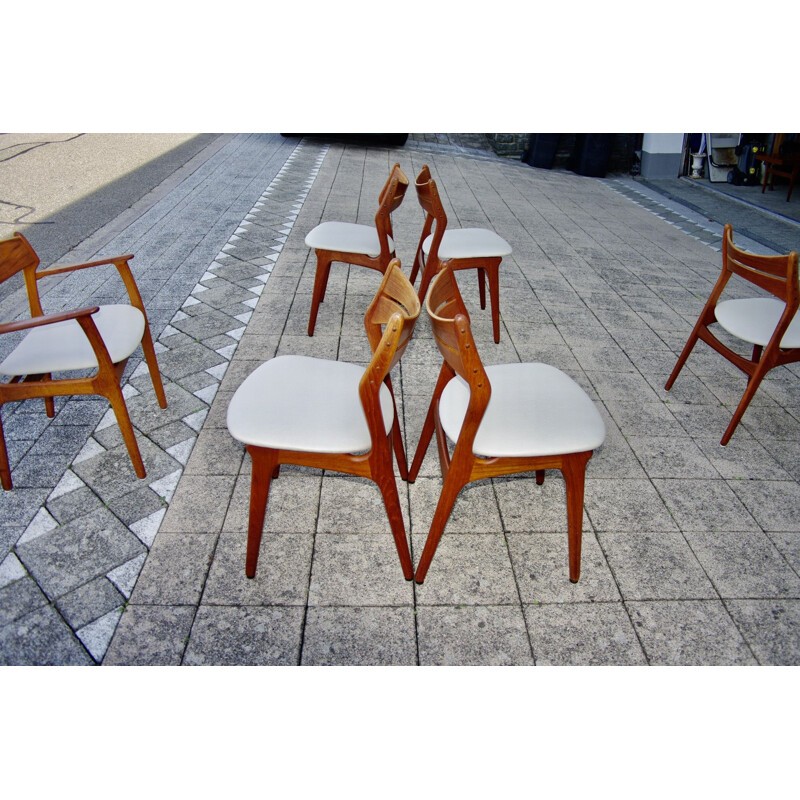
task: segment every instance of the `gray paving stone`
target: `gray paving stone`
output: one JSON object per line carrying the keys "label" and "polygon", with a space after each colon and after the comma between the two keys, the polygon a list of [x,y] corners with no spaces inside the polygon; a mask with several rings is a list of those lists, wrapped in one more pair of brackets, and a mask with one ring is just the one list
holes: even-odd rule
{"label": "gray paving stone", "polygon": [[761,531],[733,532],[701,532],[687,533],[686,537],[694,552],[723,598],[800,598],[800,579],[769,538]]}
{"label": "gray paving stone", "polygon": [[718,595],[683,535],[676,532],[671,531],[658,533],[623,533],[605,532],[597,535],[623,598],[629,600],[708,599],[716,599]]}
{"label": "gray paving stone", "polygon": [[653,482],[682,531],[725,530],[756,530],[758,526],[749,511],[738,499],[726,482],[719,480],[697,480],[655,479]]}
{"label": "gray paving stone", "polygon": [[[502,534],[479,534],[455,533],[444,535],[440,541],[424,583],[416,587],[417,606],[430,605],[509,605],[519,600],[508,550]],[[419,561],[426,538],[422,535],[413,535],[413,552],[415,564]]]}
{"label": "gray paving stone", "polygon": [[89,665],[94,662],[81,644],[75,639],[70,630],[52,606],[47,605],[5,626],[0,629],[0,664],[17,666],[72,666]]}
{"label": "gray paving stone", "polygon": [[16,544],[17,555],[50,599],[57,598],[120,565],[145,550],[140,541],[106,509],[101,509],[56,528],[29,541]]}
{"label": "gray paving stone", "polygon": [[568,560],[568,544],[566,534],[508,534],[508,544],[519,594],[523,603],[544,602],[558,602],[619,601],[620,595],[602,551],[591,533],[584,532],[582,539],[581,572],[579,581],[573,584],[569,579]]}
{"label": "gray paving stone", "polygon": [[200,600],[216,543],[216,535],[188,533],[161,533],[156,537],[129,601],[135,605],[198,605]]}
{"label": "gray paving stone", "polygon": [[109,503],[128,493],[132,487],[137,488],[145,481],[149,484],[162,478],[180,468],[180,464],[159,448],[153,444],[145,437],[139,437],[138,443],[147,474],[145,479],[137,479],[127,449],[124,445],[120,445],[90,458],[73,463],[73,470],[105,503]]}
{"label": "gray paving stone", "polygon": [[726,603],[731,615],[757,658],[761,665],[800,665],[800,600],[778,600],[762,599],[760,600],[731,600]]}
{"label": "gray paving stone", "polygon": [[635,629],[651,665],[727,665],[731,666],[752,664],[756,663],[750,650],[722,603],[717,600],[683,600],[679,601],[634,602],[626,604]]}
{"label": "gray paving stone", "polygon": [[124,597],[104,575],[97,578],[58,598],[56,605],[61,614],[73,630],[83,627],[109,612],[122,607],[125,601]]}
{"label": "gray paving stone", "polygon": [[393,537],[389,534],[342,534],[316,537],[307,606],[413,606],[413,594],[411,584],[404,579]]}
{"label": "gray paving stone", "polygon": [[233,476],[184,476],[175,492],[161,527],[161,532],[174,533],[189,531],[201,533],[216,533],[221,530],[233,488],[234,480]]}
{"label": "gray paving stone", "polygon": [[30,576],[27,575],[0,588],[0,628],[5,626],[47,604],[48,600]]}
{"label": "gray paving stone", "polygon": [[420,608],[417,617],[419,637],[420,664],[424,666],[488,666],[533,665],[533,657],[522,610],[515,606],[427,606]]}
{"label": "gray paving stone", "polygon": [[595,531],[628,531],[634,533],[649,531],[668,531],[677,529],[675,521],[651,482],[639,480],[622,480],[596,479],[589,477],[586,481],[584,505]]}
{"label": "gray paving stone", "polygon": [[129,605],[123,614],[103,660],[103,665],[130,666],[174,666],[180,664],[185,650],[196,611],[195,606],[137,606]]}
{"label": "gray paving stone", "polygon": [[304,631],[301,663],[305,665],[328,666],[413,666],[417,663],[414,613],[411,608],[381,607],[309,607]]}
{"label": "gray paving stone", "polygon": [[297,665],[299,661],[304,609],[297,607],[256,607],[200,606],[183,661],[187,665],[235,665],[239,666],[256,665]]}
{"label": "gray paving stone", "polygon": [[91,511],[98,510],[104,507],[103,503],[96,493],[85,485],[73,491],[59,496],[54,499],[48,499],[46,503],[46,509],[60,524],[64,524]]}
{"label": "gray paving stone", "polygon": [[638,666],[647,662],[630,621],[621,603],[613,602],[595,603],[572,603],[561,605],[539,603],[523,605],[537,665],[601,665]]}
{"label": "gray paving stone", "polygon": [[762,529],[769,531],[797,531],[800,527],[800,487],[795,482],[777,481],[747,480],[749,481],[731,481],[729,485],[738,498],[742,501]]}

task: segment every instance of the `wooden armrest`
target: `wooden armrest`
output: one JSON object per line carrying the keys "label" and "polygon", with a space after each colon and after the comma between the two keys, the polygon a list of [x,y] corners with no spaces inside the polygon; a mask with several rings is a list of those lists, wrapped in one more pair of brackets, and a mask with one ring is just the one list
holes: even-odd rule
{"label": "wooden armrest", "polygon": [[23,320],[8,323],[0,324],[0,334],[8,333],[21,330],[29,329],[72,319],[89,316],[99,311],[99,306],[94,306],[71,311],[42,315]]}
{"label": "wooden armrest", "polygon": [[62,265],[56,266],[43,270],[38,270],[36,273],[37,280],[44,277],[65,273],[82,269],[105,265],[114,265],[118,267],[122,264],[127,264],[128,261],[135,257],[131,254],[112,257],[95,261],[71,265]]}

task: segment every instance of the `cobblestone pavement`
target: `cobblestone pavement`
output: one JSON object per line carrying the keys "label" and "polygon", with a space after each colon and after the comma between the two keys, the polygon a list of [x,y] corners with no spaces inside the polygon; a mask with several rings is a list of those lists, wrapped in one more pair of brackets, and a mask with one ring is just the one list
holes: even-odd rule
{"label": "cobblestone pavement", "polygon": [[[208,664],[795,664],[800,662],[799,371],[784,367],[764,384],[727,449],[718,442],[743,388],[743,379],[712,353],[697,349],[670,393],[662,387],[718,271],[719,253],[690,208],[655,215],[653,192],[612,176],[604,181],[542,170],[494,157],[478,143],[412,136],[404,149],[244,135],[233,138],[188,185],[107,244],[106,252],[131,251],[157,337],[170,408],[159,410],[140,364],[129,364],[126,392],[149,474],[137,482],[104,403],[91,399],[62,401],[52,422],[35,403],[3,411],[18,488],[1,498],[0,655],[5,663]],[[395,160],[411,178],[430,163],[454,227],[491,226],[514,247],[501,269],[502,342],[493,345],[489,315],[477,308],[476,280],[459,276],[485,362],[540,360],[564,369],[588,391],[605,419],[609,435],[588,469],[582,578],[575,586],[567,580],[563,480],[551,472],[541,488],[529,477],[478,482],[462,492],[424,585],[403,581],[379,493],[364,480],[286,466],[271,493],[257,577],[244,578],[244,546],[249,490],[249,459],[225,428],[225,410],[235,388],[263,359],[294,352],[364,363],[363,312],[378,283],[376,273],[335,264],[313,339],[305,334],[315,262],[303,241],[307,231],[326,218],[371,223],[381,186]],[[425,318],[394,377],[407,449],[413,453],[438,369],[438,356]],[[415,484],[398,483],[415,560],[419,557],[441,484],[433,447]],[[412,191],[394,216],[398,255],[408,269],[418,238],[422,215]],[[104,281],[80,288],[105,297]],[[58,285],[52,302],[73,301]],[[154,277],[168,263],[170,275]]]}

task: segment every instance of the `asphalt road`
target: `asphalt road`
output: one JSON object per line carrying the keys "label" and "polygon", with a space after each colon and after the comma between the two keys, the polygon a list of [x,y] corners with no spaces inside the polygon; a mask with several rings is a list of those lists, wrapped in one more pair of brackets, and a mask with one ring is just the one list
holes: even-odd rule
{"label": "asphalt road", "polygon": [[20,230],[30,239],[44,266],[53,263],[120,214],[153,192],[176,171],[207,148],[212,149],[220,134],[139,134],[65,133],[59,134],[1,133],[0,138],[0,239]]}

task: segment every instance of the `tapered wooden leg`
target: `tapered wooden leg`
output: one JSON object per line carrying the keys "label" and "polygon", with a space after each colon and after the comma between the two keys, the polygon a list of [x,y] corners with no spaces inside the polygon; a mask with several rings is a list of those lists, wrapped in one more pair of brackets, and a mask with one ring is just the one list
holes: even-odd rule
{"label": "tapered wooden leg", "polygon": [[[49,419],[55,417],[54,397],[45,397],[44,400],[46,415]],[[46,374],[42,376],[44,381],[48,381],[52,380],[52,374]]]}
{"label": "tapered wooden leg", "polygon": [[578,582],[580,575],[582,535],[582,525],[584,502],[585,474],[586,465],[593,452],[584,452],[564,457],[562,472],[565,478],[568,532],[569,572],[569,580],[574,583]]}
{"label": "tapered wooden leg", "polygon": [[478,268],[479,296],[481,309],[486,309],[486,271],[482,268]]}
{"label": "tapered wooden leg", "polygon": [[670,376],[665,385],[665,390],[670,390],[673,384],[683,367],[699,337],[695,328],[692,332],[683,349]]}
{"label": "tapered wooden leg", "polygon": [[724,446],[727,445],[742,418],[757,390],[762,380],[771,367],[767,365],[765,361],[762,361],[752,376],[749,377],[746,389],[728,426],[721,440],[720,444]]}
{"label": "tapered wooden leg", "polygon": [[245,573],[248,578],[255,578],[270,483],[277,469],[277,455],[276,451],[247,444],[247,449],[252,459],[252,467],[247,546]]}
{"label": "tapered wooden leg", "polygon": [[141,344],[152,383],[159,405],[162,409],[167,408],[167,401],[158,365],[151,334],[148,323],[146,322],[143,336]]}
{"label": "tapered wooden leg", "polygon": [[374,477],[381,491],[387,515],[392,531],[401,566],[405,579],[410,581],[413,577],[413,567],[398,494],[393,472],[390,462],[383,466],[389,471]]}
{"label": "tapered wooden leg", "polygon": [[493,331],[495,344],[500,342],[500,325],[499,302],[499,264],[494,264],[487,270],[489,285]]}
{"label": "tapered wooden leg", "polygon": [[4,490],[8,491],[13,488],[9,464],[2,423],[0,418],[0,482]]}
{"label": "tapered wooden leg", "polygon": [[545,470],[536,470],[536,481],[537,485],[541,485],[544,483],[545,475]]}
{"label": "tapered wooden leg", "polygon": [[308,328],[308,335],[313,337],[319,306],[324,299],[332,261],[329,255],[323,251],[317,250],[317,265],[314,284]]}
{"label": "tapered wooden leg", "polygon": [[448,519],[458,495],[465,483],[458,480],[455,471],[450,471],[444,482],[442,490],[433,518],[429,532],[414,577],[415,582],[419,584],[423,583]]}
{"label": "tapered wooden leg", "polygon": [[408,481],[408,468],[406,456],[399,425],[399,418],[394,394],[390,376],[386,377],[385,382],[391,394],[392,398],[394,414],[394,421],[392,429],[392,442],[399,473],[402,480]]}
{"label": "tapered wooden leg", "polygon": [[433,394],[418,443],[408,477],[408,482],[413,483],[417,477],[433,435],[435,427],[435,405],[445,387],[455,374],[445,362],[441,369]]}
{"label": "tapered wooden leg", "polygon": [[109,401],[113,409],[124,441],[136,475],[139,479],[147,477],[139,448],[124,398],[118,385],[115,392],[114,388],[109,388],[104,394]]}

